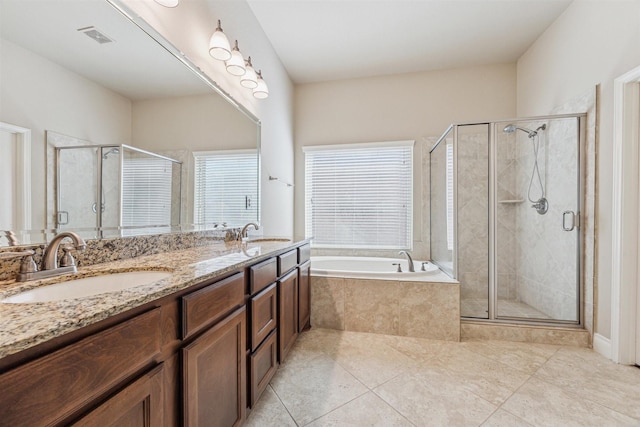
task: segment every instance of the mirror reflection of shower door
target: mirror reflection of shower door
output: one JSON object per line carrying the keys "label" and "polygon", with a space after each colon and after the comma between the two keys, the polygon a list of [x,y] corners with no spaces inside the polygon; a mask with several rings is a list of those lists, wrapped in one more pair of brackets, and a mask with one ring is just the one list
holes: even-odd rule
{"label": "mirror reflection of shower door", "polygon": [[72,148],[57,148],[57,165],[56,169],[57,177],[56,183],[57,205],[55,222],[58,229],[65,230],[93,228],[97,226],[96,214],[93,209],[96,201],[97,173],[96,163],[98,159],[96,147],[74,147]]}
{"label": "mirror reflection of shower door", "polygon": [[495,128],[495,179],[496,279],[495,312],[496,318],[511,318],[579,323],[579,252],[580,237],[578,218],[580,203],[579,160],[579,121],[576,117],[514,123],[514,127],[498,123]]}

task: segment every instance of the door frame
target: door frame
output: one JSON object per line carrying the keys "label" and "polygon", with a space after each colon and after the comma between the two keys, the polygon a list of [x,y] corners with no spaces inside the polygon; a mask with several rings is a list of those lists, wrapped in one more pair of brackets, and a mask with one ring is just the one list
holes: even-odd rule
{"label": "door frame", "polygon": [[26,231],[31,230],[32,217],[31,178],[31,129],[25,128],[4,122],[0,122],[0,132],[7,132],[15,135],[16,139],[16,181],[17,205],[22,207],[22,212],[17,219],[17,229],[12,231]]}
{"label": "door frame", "polygon": [[611,286],[611,351],[610,358],[617,363],[626,364],[635,364],[638,316],[637,297],[640,275],[638,270],[639,250],[640,212],[638,192],[640,188],[639,158],[640,114],[640,66],[614,80],[613,196],[612,211],[612,263]]}

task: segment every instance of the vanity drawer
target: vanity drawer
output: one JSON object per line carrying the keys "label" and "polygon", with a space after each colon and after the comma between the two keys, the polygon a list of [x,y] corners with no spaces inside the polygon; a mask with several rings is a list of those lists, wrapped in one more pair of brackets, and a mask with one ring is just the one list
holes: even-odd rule
{"label": "vanity drawer", "polygon": [[125,379],[142,370],[160,353],[161,341],[160,325],[161,321],[161,308],[157,308],[117,325],[0,375],[0,405],[3,425],[55,425],[65,422],[66,418],[115,387]]}
{"label": "vanity drawer", "polygon": [[304,245],[299,247],[298,250],[298,264],[302,264],[307,261],[310,260],[311,255],[310,248],[310,244],[306,244]]}
{"label": "vanity drawer", "polygon": [[191,336],[216,322],[235,309],[244,305],[244,273],[240,272],[182,297],[182,340]]}
{"label": "vanity drawer", "polygon": [[276,372],[278,366],[277,357],[277,330],[271,331],[271,333],[257,350],[250,357],[250,399],[249,406],[253,407],[261,395]]}
{"label": "vanity drawer", "polygon": [[250,299],[251,309],[251,351],[255,351],[256,349],[264,339],[276,327],[277,321],[277,288],[276,283],[274,283]]}
{"label": "vanity drawer", "polygon": [[277,276],[276,263],[275,257],[270,259],[250,267],[249,268],[250,281],[249,286],[249,293],[253,295],[274,282],[275,282]]}
{"label": "vanity drawer", "polygon": [[278,276],[281,276],[286,273],[293,269],[297,264],[297,249],[295,249],[280,255],[277,257],[278,261]]}

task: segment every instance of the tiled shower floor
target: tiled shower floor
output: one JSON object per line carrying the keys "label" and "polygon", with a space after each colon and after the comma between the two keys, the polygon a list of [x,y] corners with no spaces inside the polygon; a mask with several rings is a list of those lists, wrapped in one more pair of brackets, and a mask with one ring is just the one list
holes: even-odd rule
{"label": "tiled shower floor", "polygon": [[[536,309],[522,302],[503,299],[498,299],[498,315],[502,317],[534,318],[539,319],[551,319],[548,316]],[[483,318],[487,318],[487,299],[481,298],[466,298],[461,300],[461,316],[466,317]]]}
{"label": "tiled shower floor", "polygon": [[492,341],[449,342],[414,338],[319,329],[313,329],[301,334],[285,362],[281,366],[245,424],[250,427],[321,426],[510,426],[640,426],[640,369],[613,363],[589,349],[538,344]]}

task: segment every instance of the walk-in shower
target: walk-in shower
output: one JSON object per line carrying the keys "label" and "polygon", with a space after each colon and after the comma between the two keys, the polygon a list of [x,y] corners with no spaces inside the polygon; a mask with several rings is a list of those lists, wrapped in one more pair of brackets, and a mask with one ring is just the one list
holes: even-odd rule
{"label": "walk-in shower", "polygon": [[479,123],[453,124],[439,139],[430,152],[431,260],[461,283],[461,315],[465,318],[499,321],[524,321],[568,325],[581,325],[581,269],[582,261],[580,221],[583,199],[582,163],[585,114],[550,116]]}
{"label": "walk-in shower", "polygon": [[120,229],[122,235],[135,234],[140,227],[168,227],[180,223],[181,162],[161,155],[125,145],[80,145],[56,147],[55,152],[55,211],[56,229],[91,230]]}

